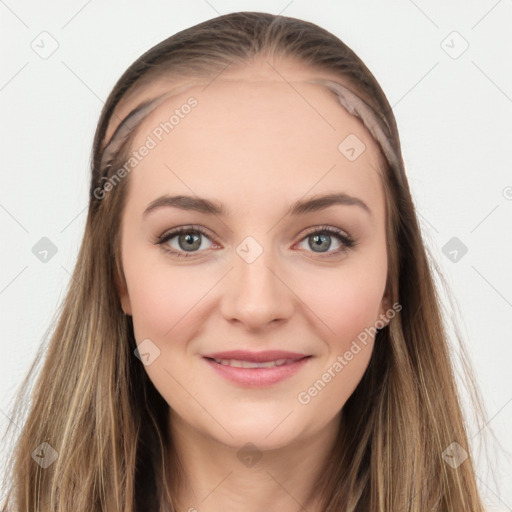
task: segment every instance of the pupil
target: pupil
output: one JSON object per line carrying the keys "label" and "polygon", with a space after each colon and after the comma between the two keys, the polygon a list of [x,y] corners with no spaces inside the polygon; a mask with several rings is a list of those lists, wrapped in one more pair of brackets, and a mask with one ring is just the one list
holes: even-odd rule
{"label": "pupil", "polygon": [[192,235],[188,233],[179,237],[179,243],[181,248],[185,250],[189,250],[198,249],[200,246],[200,238],[198,234],[194,234]]}
{"label": "pupil", "polygon": [[[323,244],[325,249],[328,249],[330,244],[330,237],[327,235],[315,235],[311,237],[314,241],[312,246],[310,242],[310,247],[315,250],[318,248],[322,248],[322,244]],[[323,251],[319,251],[317,252],[321,252]]]}

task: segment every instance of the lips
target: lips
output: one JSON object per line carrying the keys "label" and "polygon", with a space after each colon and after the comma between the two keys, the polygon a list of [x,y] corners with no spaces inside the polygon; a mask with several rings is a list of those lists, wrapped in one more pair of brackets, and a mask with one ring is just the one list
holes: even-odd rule
{"label": "lips", "polygon": [[309,356],[306,354],[289,352],[287,351],[280,351],[276,350],[270,351],[254,352],[238,350],[232,350],[234,351],[229,351],[206,354],[203,357],[220,361],[223,360],[232,360],[262,363],[283,360],[293,362]]}
{"label": "lips", "polygon": [[281,351],[251,352],[238,350],[233,351],[213,353],[204,355],[204,359],[213,370],[219,375],[238,385],[246,387],[264,387],[273,385],[292,376],[307,364],[312,357],[304,354]]}

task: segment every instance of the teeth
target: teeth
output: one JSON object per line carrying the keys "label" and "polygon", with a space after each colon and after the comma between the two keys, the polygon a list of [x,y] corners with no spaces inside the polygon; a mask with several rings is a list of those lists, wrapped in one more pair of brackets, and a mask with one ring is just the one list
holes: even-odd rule
{"label": "teeth", "polygon": [[235,360],[220,360],[214,359],[214,361],[220,364],[227,366],[243,368],[271,368],[277,366],[281,366],[289,362],[294,362],[290,360],[283,359],[267,362],[255,362]]}

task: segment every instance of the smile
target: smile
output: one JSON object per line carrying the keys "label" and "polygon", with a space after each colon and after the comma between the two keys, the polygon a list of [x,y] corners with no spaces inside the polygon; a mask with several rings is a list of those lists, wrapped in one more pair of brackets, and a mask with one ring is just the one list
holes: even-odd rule
{"label": "smile", "polygon": [[241,368],[270,368],[283,365],[288,364],[295,362],[295,360],[289,359],[281,359],[273,361],[265,362],[260,362],[244,361],[233,359],[224,359],[220,360],[216,359],[212,359],[217,363],[226,366],[236,367]]}
{"label": "smile", "polygon": [[291,377],[307,365],[312,356],[305,356],[299,359],[279,359],[268,361],[259,362],[234,359],[219,359],[207,357],[203,357],[203,360],[214,370],[215,374],[222,377],[230,382],[243,387],[254,387],[258,388],[271,386]]}

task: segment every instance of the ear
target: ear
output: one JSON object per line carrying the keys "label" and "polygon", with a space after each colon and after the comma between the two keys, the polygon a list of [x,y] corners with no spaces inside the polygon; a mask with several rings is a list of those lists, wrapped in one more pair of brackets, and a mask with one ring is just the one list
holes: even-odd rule
{"label": "ear", "polygon": [[389,324],[392,317],[389,316],[389,310],[392,309],[391,302],[388,292],[385,292],[384,296],[383,296],[379,310],[379,315],[378,322],[379,320],[379,325],[384,324],[383,327]]}
{"label": "ear", "polygon": [[127,315],[132,315],[131,303],[127,287],[125,278],[117,273],[115,278],[116,286],[123,311]]}

